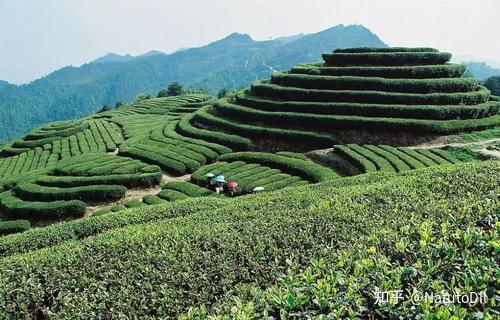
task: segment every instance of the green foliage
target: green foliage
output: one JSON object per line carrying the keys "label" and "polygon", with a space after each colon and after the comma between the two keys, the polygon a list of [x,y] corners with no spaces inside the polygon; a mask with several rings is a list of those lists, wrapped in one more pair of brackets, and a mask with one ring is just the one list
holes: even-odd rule
{"label": "green foliage", "polygon": [[500,76],[489,77],[484,83],[484,86],[489,90],[490,90],[492,95],[499,96],[500,96]]}
{"label": "green foliage", "polygon": [[489,90],[481,86],[479,90],[470,92],[448,93],[431,93],[429,94],[403,93],[369,91],[329,90],[307,89],[288,87],[283,87],[261,81],[252,83],[251,92],[260,97],[267,97],[282,100],[310,101],[319,102],[331,102],[329,101],[343,102],[389,104],[420,105],[425,105],[429,104],[438,105],[445,105],[462,104],[473,105],[487,102],[490,94]]}
{"label": "green foliage", "polygon": [[366,66],[360,67],[327,67],[322,65],[304,64],[302,65],[297,65],[291,69],[291,73],[304,74],[311,74],[335,76],[371,77],[405,79],[409,78],[416,79],[449,78],[455,78],[460,77],[464,74],[466,67],[461,64],[452,64],[421,66],[396,66],[370,67]]}
{"label": "green foliage", "polygon": [[7,216],[18,219],[23,218],[37,220],[48,220],[66,217],[76,217],[81,216],[85,213],[86,205],[84,202],[78,200],[45,202],[33,201],[25,201],[15,196],[11,191],[7,191],[0,198],[0,208]]}
{"label": "green foliage", "polygon": [[[401,289],[406,297],[415,291],[436,293],[462,291],[490,292],[494,288],[498,263],[495,254],[498,233],[496,229],[484,230],[477,224],[487,216],[497,214],[499,179],[497,161],[412,171],[402,176],[388,175],[371,182],[365,176],[352,185],[338,186],[335,181],[313,186],[245,197],[229,201],[210,197],[188,200],[163,206],[139,208],[88,219],[85,226],[79,221],[1,238],[0,243],[27,243],[38,246],[36,235],[62,245],[34,253],[0,259],[2,293],[0,300],[1,311],[14,318],[49,308],[54,316],[85,316],[92,312],[96,317],[148,317],[154,309],[156,317],[178,318],[187,313],[194,319],[203,318],[203,314],[232,317],[240,313],[248,319],[284,316],[336,318],[419,318],[445,312],[458,318],[474,318],[479,311],[487,318],[494,318],[496,307],[494,298],[483,305],[448,304],[445,310],[438,305],[414,305],[407,301],[397,305],[376,305],[373,292],[382,289]],[[131,217],[146,219],[159,214],[167,220],[158,223],[136,224],[77,241],[63,241],[77,230],[84,234],[89,227],[98,233]],[[103,280],[131,290],[120,290],[104,285],[98,290],[85,290]],[[59,232],[62,236],[56,240],[47,236]],[[460,272],[471,267],[478,272]],[[204,306],[203,310],[189,309],[194,306]],[[182,217],[168,219],[172,214]]]}
{"label": "green foliage", "polygon": [[143,187],[147,188],[159,184],[161,180],[161,172],[154,172],[150,173],[117,174],[110,175],[88,176],[43,176],[37,179],[37,183],[41,185],[51,187],[51,186],[68,187],[88,186],[97,185],[121,185],[130,188]]}
{"label": "green foliage", "polygon": [[263,60],[275,68],[286,69],[297,63],[317,57],[327,49],[340,47],[361,45],[368,46],[379,46],[384,45],[378,37],[362,26],[338,26],[316,34],[305,35],[292,42],[285,42],[280,39],[269,41],[255,41],[244,35],[232,36],[205,46],[171,54],[144,56],[118,63],[109,62],[84,64],[80,67],[66,67],[36,81],[22,86],[7,85],[0,88],[0,142],[6,141],[22,134],[41,124],[62,119],[72,119],[93,114],[102,104],[113,105],[117,101],[132,101],[139,92],[156,93],[167,84],[178,81],[190,88],[208,88],[211,94],[216,94],[223,86],[233,90],[247,86],[251,81],[269,76],[272,71],[261,64]]}
{"label": "green foliage", "polygon": [[[194,120],[198,122],[216,129],[223,130],[236,133],[246,137],[263,138],[268,138],[287,141],[305,141],[316,146],[326,146],[331,144],[335,141],[334,137],[328,134],[290,129],[285,129],[269,127],[265,126],[253,125],[238,122],[234,119],[226,119],[222,117],[214,115],[209,111],[213,111],[212,106],[201,108],[201,109],[194,113]],[[217,103],[217,110],[221,110],[222,103],[223,99]]]}
{"label": "green foliage", "polygon": [[155,195],[147,195],[143,197],[143,202],[148,205],[155,205],[160,204],[166,202],[157,196]]}
{"label": "green foliage", "polygon": [[2,236],[10,234],[23,232],[28,230],[32,227],[31,226],[30,222],[27,220],[14,220],[10,221],[0,221],[0,236]]}
{"label": "green foliage", "polygon": [[164,190],[172,190],[180,192],[190,197],[199,197],[211,195],[213,193],[209,190],[196,185],[189,182],[179,181],[170,181],[165,184],[162,188]]}
{"label": "green foliage", "polygon": [[374,163],[359,153],[348,146],[344,145],[334,145],[334,151],[342,157],[349,162],[354,164],[354,166],[364,173],[376,172],[377,168]]}
{"label": "green foliage", "polygon": [[172,202],[189,198],[189,196],[181,192],[175,190],[165,189],[161,191],[156,195],[160,198],[167,201]]}
{"label": "green foliage", "polygon": [[391,146],[383,145],[379,145],[378,147],[386,151],[391,153],[400,159],[404,162],[412,169],[418,169],[426,167],[426,165],[419,161],[415,158]]}
{"label": "green foliage", "polygon": [[416,65],[438,65],[446,63],[450,60],[452,55],[446,52],[429,52],[373,52],[351,53],[341,53],[323,54],[322,56],[327,66],[393,66]]}
{"label": "green foliage", "polygon": [[411,169],[402,159],[400,159],[395,155],[390,152],[385,150],[382,148],[378,146],[370,145],[365,145],[364,147],[372,152],[388,161],[393,168],[398,172],[402,172],[407,171]]}
{"label": "green foliage", "polygon": [[448,147],[444,149],[455,158],[461,161],[472,161],[477,159],[478,157],[477,153],[474,152],[468,149],[463,148],[449,147]]}
{"label": "green foliage", "polygon": [[140,200],[135,199],[127,201],[124,205],[127,208],[135,208],[140,207],[144,205]]}
{"label": "green foliage", "polygon": [[217,94],[217,98],[221,99],[222,98],[226,97],[231,92],[225,87],[221,89],[220,89],[218,93]]}
{"label": "green foliage", "polygon": [[45,201],[68,200],[76,199],[81,200],[86,200],[99,201],[120,199],[125,195],[127,188],[120,185],[94,185],[90,186],[68,187],[63,188],[42,186],[35,183],[21,183],[15,187],[16,194],[25,200],[36,201]]}
{"label": "green foliage", "polygon": [[294,159],[289,157],[276,154],[257,152],[240,152],[236,153],[233,153],[221,156],[220,160],[229,162],[236,161],[242,161],[250,163],[256,163],[278,169],[286,173],[296,175],[308,181],[315,182],[325,181],[338,178],[338,174],[330,169],[317,164],[309,160]]}
{"label": "green foliage", "polygon": [[387,79],[376,77],[360,77],[344,76],[340,77],[323,75],[319,76],[315,75],[294,74],[284,73],[273,73],[271,79],[271,83],[278,85],[311,89],[342,90],[376,91],[408,93],[436,93],[434,92],[444,93],[467,92],[476,90],[479,85],[479,80],[472,78],[450,78],[428,79]]}
{"label": "green foliage", "polygon": [[[180,121],[178,125],[178,129],[179,133],[193,138],[204,140],[225,146],[231,148],[241,150],[245,150],[249,148],[251,141],[247,138],[242,137],[237,135],[197,128],[190,122],[194,121],[195,114],[191,114],[183,117]],[[207,114],[205,112],[203,115]]]}
{"label": "green foliage", "polygon": [[157,96],[158,98],[162,97],[177,96],[182,95],[184,92],[183,86],[177,82],[173,82],[165,89],[161,89],[158,94]]}
{"label": "green foliage", "polygon": [[123,205],[115,205],[111,207],[110,210],[112,212],[116,212],[121,211],[126,209],[128,208]]}
{"label": "green foliage", "polygon": [[[445,121],[440,120],[390,118],[367,116],[324,115],[311,113],[275,112],[263,111],[230,103],[224,100],[220,100],[214,105],[220,116],[216,117],[200,110],[195,115],[201,122],[228,127],[251,136],[255,136],[261,132],[266,132],[270,136],[283,139],[313,141],[320,145],[333,143],[333,138],[328,135],[308,130],[355,129],[390,130],[394,131],[429,132],[444,134],[497,126],[500,121],[500,115],[477,119],[449,120]],[[283,126],[302,129],[301,130],[279,129],[238,124],[234,119],[242,119],[248,122],[258,122],[275,126]],[[221,116],[229,117],[231,121],[224,118]],[[495,102],[495,109],[499,106]],[[372,111],[372,115],[377,114]]]}

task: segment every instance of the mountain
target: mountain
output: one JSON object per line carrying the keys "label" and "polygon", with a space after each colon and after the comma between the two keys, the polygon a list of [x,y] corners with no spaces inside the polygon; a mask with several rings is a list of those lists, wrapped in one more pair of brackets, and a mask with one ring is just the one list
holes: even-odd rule
{"label": "mountain", "polygon": [[6,81],[2,80],[0,80],[0,88],[2,88],[9,85],[10,83]]}
{"label": "mountain", "polygon": [[287,41],[281,39],[262,41],[255,41],[249,35],[235,33],[202,47],[189,49],[169,54],[148,54],[136,57],[111,54],[78,67],[65,67],[28,84],[17,86],[4,86],[0,91],[0,142],[22,134],[40,124],[52,121],[85,116],[93,113],[104,104],[113,105],[117,101],[129,101],[141,92],[156,94],[159,89],[175,81],[192,88],[207,88],[212,94],[224,87],[232,89],[245,87],[252,81],[268,77],[275,70],[284,70],[302,61],[318,61],[323,53],[339,47],[373,46],[387,46],[379,38],[368,29],[360,25],[340,25],[317,33],[299,36]]}
{"label": "mountain", "polygon": [[130,55],[121,55],[113,53],[110,53],[102,57],[100,57],[91,62],[92,63],[100,63],[119,62],[125,62],[134,59],[134,57]]}
{"label": "mountain", "polygon": [[475,77],[481,80],[485,80],[490,77],[495,76],[500,76],[500,69],[496,69],[484,62],[478,62],[468,61],[470,62],[465,62],[463,63],[467,66],[467,70]]}

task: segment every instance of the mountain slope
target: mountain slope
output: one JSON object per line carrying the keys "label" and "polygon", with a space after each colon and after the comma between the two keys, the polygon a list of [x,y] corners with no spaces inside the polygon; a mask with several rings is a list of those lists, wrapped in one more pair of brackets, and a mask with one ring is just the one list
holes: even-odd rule
{"label": "mountain slope", "polygon": [[495,76],[500,76],[500,69],[496,69],[484,62],[474,62],[470,61],[472,62],[465,62],[463,63],[467,66],[467,70],[475,77],[481,80],[485,80],[490,77]]}
{"label": "mountain slope", "polygon": [[[156,93],[159,89],[174,81],[180,81],[183,85],[195,88],[207,88],[213,93],[223,87],[236,88],[247,86],[251,81],[269,76],[273,70],[286,69],[299,62],[317,59],[321,53],[339,47],[368,46],[386,46],[381,40],[365,27],[356,25],[350,26],[340,25],[318,33],[302,36],[290,41],[279,39],[268,41],[255,41],[247,35],[234,34],[203,47],[190,49],[167,55],[163,54],[145,55],[128,60],[111,56],[111,62],[89,63],[78,68],[66,67],[29,84],[18,86],[4,86],[0,92],[0,141],[4,141],[23,133],[40,124],[51,121],[84,116],[94,112],[103,104],[113,104],[117,101],[128,101],[140,92]],[[118,63],[115,60],[127,60]]]}
{"label": "mountain slope", "polygon": [[10,84],[9,82],[2,80],[0,80],[0,89]]}

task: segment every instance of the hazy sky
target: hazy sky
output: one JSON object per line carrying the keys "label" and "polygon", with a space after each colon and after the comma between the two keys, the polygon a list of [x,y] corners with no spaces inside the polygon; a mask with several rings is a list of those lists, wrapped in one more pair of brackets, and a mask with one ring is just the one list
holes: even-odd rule
{"label": "hazy sky", "polygon": [[406,46],[431,46],[460,55],[471,55],[477,58],[500,61],[500,39],[498,35],[500,28],[500,1],[496,0],[249,0],[37,0],[0,0],[0,78],[15,83],[27,82],[67,65],[77,66],[110,52],[138,54],[154,49],[169,52],[181,47],[194,47],[206,44],[234,32],[247,33],[257,40],[300,33],[312,33],[340,24],[364,24],[389,45]]}

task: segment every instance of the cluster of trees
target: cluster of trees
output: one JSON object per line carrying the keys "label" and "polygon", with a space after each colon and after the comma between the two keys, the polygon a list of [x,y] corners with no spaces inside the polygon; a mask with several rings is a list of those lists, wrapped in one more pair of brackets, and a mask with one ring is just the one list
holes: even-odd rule
{"label": "cluster of trees", "polygon": [[[186,94],[197,93],[203,93],[209,95],[211,94],[207,88],[198,89],[194,89],[186,88],[181,84],[178,81],[173,82],[165,88],[160,89],[156,97],[156,98],[177,96]],[[120,101],[117,101],[114,107],[107,104],[105,104],[97,111],[98,113],[108,111],[121,107],[124,103]],[[235,93],[226,87],[221,88],[217,94],[217,98],[222,98]],[[134,100],[134,103],[153,98],[150,93],[139,93]]]}
{"label": "cluster of trees", "polygon": [[500,76],[495,76],[488,78],[484,83],[485,87],[486,87],[492,92],[490,93],[496,96],[500,96]]}

